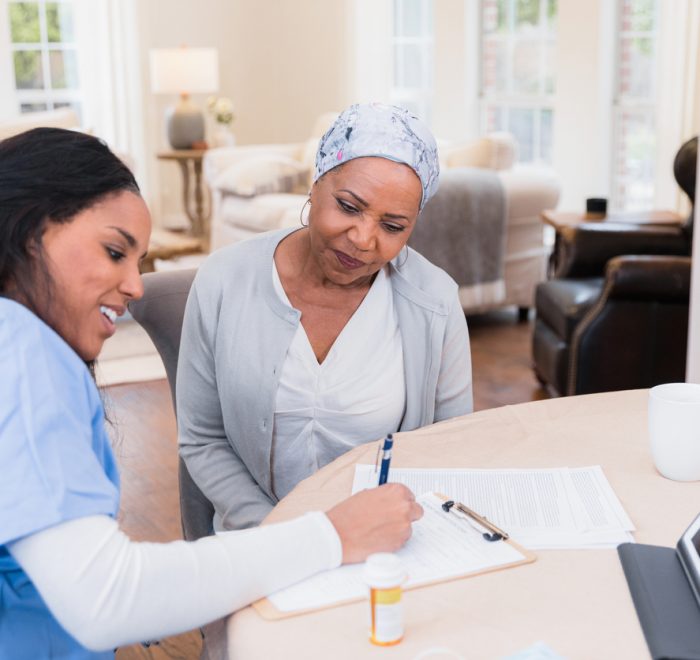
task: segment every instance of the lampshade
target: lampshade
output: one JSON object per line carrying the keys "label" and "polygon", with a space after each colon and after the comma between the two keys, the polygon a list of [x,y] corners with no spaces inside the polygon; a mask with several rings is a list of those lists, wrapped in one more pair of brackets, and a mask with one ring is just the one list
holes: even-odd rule
{"label": "lampshade", "polygon": [[189,98],[190,94],[215,92],[218,88],[218,55],[215,48],[192,48],[183,47],[170,49],[155,49],[150,51],[151,69],[151,88],[154,93],[179,93],[181,97],[176,107],[168,109],[166,122],[168,139],[174,149],[188,149],[201,144],[204,140],[205,122],[201,111]]}
{"label": "lampshade", "polygon": [[210,93],[217,90],[219,78],[217,49],[212,48],[182,48],[154,49],[150,51],[151,77],[151,88],[154,93],[177,93],[181,94]]}

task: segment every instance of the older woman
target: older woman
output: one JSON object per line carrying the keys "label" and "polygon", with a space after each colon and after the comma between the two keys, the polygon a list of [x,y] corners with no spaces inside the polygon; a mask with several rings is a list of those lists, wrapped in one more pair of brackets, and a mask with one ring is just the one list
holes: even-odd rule
{"label": "older woman", "polygon": [[180,451],[194,480],[215,506],[215,528],[236,529],[258,524],[272,506],[301,480],[356,445],[395,431],[405,431],[472,411],[471,369],[468,332],[453,280],[406,245],[423,206],[437,189],[439,168],[435,141],[426,127],[405,110],[383,104],[354,105],[342,113],[320,142],[306,227],[269,233],[218,251],[206,260],[198,273],[187,304],[179,362],[177,399]]}
{"label": "older woman", "polygon": [[139,266],[149,243],[150,217],[132,173],[97,139],[73,131],[38,129],[0,142],[0,500],[0,658],[114,658],[114,646],[189,630],[221,617],[251,601],[326,568],[362,560],[371,552],[399,548],[411,533],[411,522],[423,514],[409,490],[395,483],[355,495],[325,513],[314,512],[290,522],[241,533],[229,532],[192,543],[135,543],[124,535],[115,519],[119,503],[119,475],[105,427],[104,410],[89,369],[129,301],[143,295]]}

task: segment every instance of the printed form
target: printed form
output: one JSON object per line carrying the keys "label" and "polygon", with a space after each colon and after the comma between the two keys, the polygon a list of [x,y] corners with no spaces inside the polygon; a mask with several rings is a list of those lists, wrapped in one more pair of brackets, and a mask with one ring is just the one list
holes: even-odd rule
{"label": "printed form", "polygon": [[[424,509],[424,516],[413,524],[413,534],[405,546],[395,553],[402,559],[408,576],[403,586],[407,588],[455,578],[472,573],[522,562],[528,560],[518,549],[505,542],[489,542],[484,540],[480,532],[465,522],[461,515],[445,512],[441,507],[443,500],[428,492],[418,499]],[[336,604],[366,597],[367,586],[363,579],[363,564],[353,564],[320,573],[302,582],[267,597],[280,612],[291,612],[326,607]]]}
{"label": "printed form", "polygon": [[[633,525],[599,466],[580,468],[524,469],[424,469],[391,468],[389,482],[403,483],[417,495],[427,492],[436,492],[461,502],[509,533],[517,542],[527,548],[534,549],[615,547],[620,543],[632,541]],[[377,486],[377,473],[374,465],[357,465],[353,485],[353,492]]]}

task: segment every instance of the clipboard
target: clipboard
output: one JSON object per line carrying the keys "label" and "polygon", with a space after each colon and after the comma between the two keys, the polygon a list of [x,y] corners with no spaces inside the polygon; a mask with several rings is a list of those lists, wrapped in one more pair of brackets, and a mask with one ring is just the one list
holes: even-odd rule
{"label": "clipboard", "polygon": [[[509,538],[492,542],[482,539],[479,531],[462,516],[451,511],[446,512],[441,505],[449,499],[437,493],[429,493],[417,499],[424,507],[426,519],[430,515],[430,530],[425,525],[425,531],[414,528],[414,536],[398,554],[403,555],[409,574],[408,582],[402,587],[407,591],[459,579],[463,579],[534,562],[537,556]],[[367,599],[366,588],[361,580],[361,563],[326,571],[252,604],[258,614],[268,620],[278,620],[306,614]],[[435,531],[437,525],[456,546],[452,548],[455,557],[449,568],[443,567],[443,573],[433,573],[432,577],[427,569],[420,575],[411,576],[410,555],[420,555],[428,546],[419,537]],[[305,589],[317,590],[319,594],[316,602],[310,606],[293,609],[278,606],[274,601],[286,600],[287,605],[295,599],[294,595]],[[324,598],[320,595],[324,588],[331,590],[335,587],[343,593],[348,592],[347,597],[335,598],[331,594]],[[476,548],[479,557],[473,557]],[[458,568],[464,565],[464,571]],[[349,586],[352,582],[352,594]],[[466,550],[463,556],[459,553]],[[487,558],[484,562],[482,556]]]}

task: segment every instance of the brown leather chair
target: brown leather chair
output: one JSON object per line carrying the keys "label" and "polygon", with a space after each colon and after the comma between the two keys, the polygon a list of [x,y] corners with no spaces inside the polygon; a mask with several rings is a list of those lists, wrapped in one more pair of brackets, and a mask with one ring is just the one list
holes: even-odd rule
{"label": "brown leather chair", "polygon": [[[609,223],[582,223],[558,241],[555,278],[539,285],[535,296],[536,322],[533,337],[533,359],[536,376],[553,396],[640,388],[685,378],[693,212],[683,225],[632,225]],[[675,179],[693,202],[695,191],[695,177],[698,137],[683,144],[674,162]]]}

